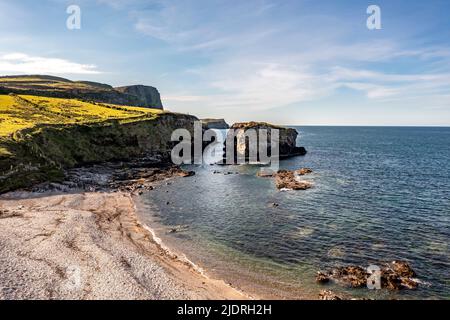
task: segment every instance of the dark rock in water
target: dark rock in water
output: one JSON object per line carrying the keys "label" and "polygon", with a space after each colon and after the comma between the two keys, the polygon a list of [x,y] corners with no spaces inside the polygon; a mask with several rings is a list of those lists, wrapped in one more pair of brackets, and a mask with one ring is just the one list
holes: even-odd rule
{"label": "dark rock in water", "polygon": [[297,179],[294,171],[284,170],[279,170],[275,175],[275,179],[276,187],[279,189],[303,190],[304,190],[308,189],[312,187],[312,183],[308,181],[301,181]]}
{"label": "dark rock in water", "polygon": [[346,267],[339,267],[332,271],[332,277],[344,283],[349,285],[354,288],[358,288],[363,287],[367,285],[367,279],[370,275],[364,268],[357,266],[350,266]]}
{"label": "dark rock in water", "polygon": [[416,275],[415,271],[405,262],[398,261],[394,261],[385,265],[381,270],[381,281],[382,287],[385,287],[391,290],[397,290],[406,289],[410,290],[417,289],[419,283],[414,279]]}
{"label": "dark rock in water", "polygon": [[[412,268],[405,262],[394,261],[380,267],[380,274],[381,288],[392,290],[400,290],[404,289],[413,290],[418,288],[418,281],[414,278],[416,274]],[[346,266],[344,267],[339,267],[335,268],[329,272],[318,272],[315,280],[319,283],[325,283],[331,280],[337,283],[343,284],[355,288],[367,287],[367,282],[371,274],[365,269],[359,266]]]}
{"label": "dark rock in water", "polygon": [[275,208],[279,207],[279,204],[277,203],[271,203],[268,205],[274,208]]}
{"label": "dark rock in water", "polygon": [[418,282],[414,281],[413,279],[407,278],[402,278],[401,285],[402,288],[409,290],[414,290],[418,288]]}
{"label": "dark rock in water", "polygon": [[184,231],[190,227],[187,225],[180,225],[178,226],[172,227],[169,229],[169,233],[175,233]]}
{"label": "dark rock in water", "polygon": [[319,299],[322,300],[342,300],[342,298],[336,294],[329,290],[322,290],[319,294]]}
{"label": "dark rock in water", "polygon": [[329,282],[330,280],[330,275],[319,271],[316,276],[316,282],[319,283],[324,284]]}
{"label": "dark rock in water", "polygon": [[389,266],[393,271],[393,272],[402,277],[414,277],[417,275],[416,274],[412,269],[406,262],[398,261],[394,261],[390,263]]}

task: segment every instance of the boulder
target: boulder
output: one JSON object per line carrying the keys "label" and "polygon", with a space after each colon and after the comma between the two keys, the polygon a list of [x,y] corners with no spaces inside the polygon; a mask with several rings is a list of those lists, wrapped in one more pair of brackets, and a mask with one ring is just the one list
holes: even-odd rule
{"label": "boulder", "polygon": [[316,282],[319,283],[324,284],[329,282],[330,280],[330,275],[326,273],[319,271],[318,270],[316,277]]}

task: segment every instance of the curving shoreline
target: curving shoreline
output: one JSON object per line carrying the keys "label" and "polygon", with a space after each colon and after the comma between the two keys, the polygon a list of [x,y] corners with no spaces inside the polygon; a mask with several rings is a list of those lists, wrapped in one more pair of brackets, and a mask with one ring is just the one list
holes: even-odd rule
{"label": "curving shoreline", "polygon": [[137,217],[135,203],[130,192],[92,192],[52,193],[15,192],[0,196],[0,243],[3,248],[0,252],[0,299],[246,299],[250,297],[219,280],[212,279],[199,272],[191,262],[178,256],[157,239],[149,226],[142,225]]}

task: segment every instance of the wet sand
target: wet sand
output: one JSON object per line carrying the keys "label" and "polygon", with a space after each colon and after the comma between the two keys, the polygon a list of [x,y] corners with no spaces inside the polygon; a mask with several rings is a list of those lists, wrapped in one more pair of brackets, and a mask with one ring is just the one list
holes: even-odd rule
{"label": "wet sand", "polygon": [[0,196],[0,299],[245,299],[249,297],[220,280],[211,279],[201,273],[191,263],[176,255],[154,238],[150,228],[141,224],[137,218],[135,206],[131,195],[126,192],[33,193],[29,192],[15,192]]}

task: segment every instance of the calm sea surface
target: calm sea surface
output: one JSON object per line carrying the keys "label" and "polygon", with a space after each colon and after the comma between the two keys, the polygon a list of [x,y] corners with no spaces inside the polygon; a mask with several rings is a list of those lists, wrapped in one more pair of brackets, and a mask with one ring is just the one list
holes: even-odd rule
{"label": "calm sea surface", "polygon": [[[189,167],[197,172],[194,177],[182,178],[160,186],[142,196],[141,218],[152,226],[168,245],[177,249],[213,276],[222,278],[236,287],[252,292],[262,293],[267,297],[316,297],[321,289],[374,298],[450,298],[450,128],[343,127],[294,127],[300,132],[297,144],[306,147],[308,155],[281,161],[281,167],[288,169],[311,167],[315,172],[306,178],[315,184],[311,190],[281,192],[276,189],[272,179],[255,177],[258,167],[246,165],[236,166],[206,166]],[[396,259],[410,262],[423,283],[418,290],[393,293],[383,290],[347,289],[332,285],[325,287],[315,284],[314,277],[317,270],[351,264],[366,266]],[[173,226],[186,226],[182,231],[174,233],[168,231]],[[237,174],[223,174],[230,171]]]}

